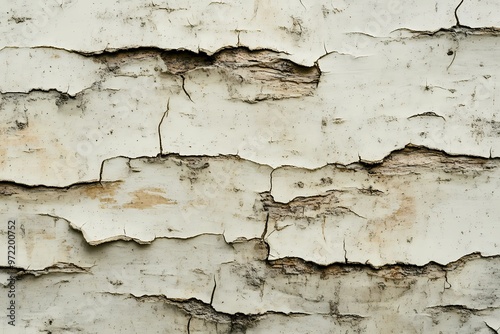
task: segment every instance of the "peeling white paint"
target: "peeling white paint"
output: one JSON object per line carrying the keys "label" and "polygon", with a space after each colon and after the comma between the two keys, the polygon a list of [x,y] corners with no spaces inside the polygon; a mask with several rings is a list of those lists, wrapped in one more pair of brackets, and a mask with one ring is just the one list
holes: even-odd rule
{"label": "peeling white paint", "polygon": [[[387,36],[395,30],[403,28],[425,31],[432,31],[450,27],[456,23],[454,11],[458,4],[454,1],[440,1],[432,0],[404,2],[400,1],[339,2],[287,1],[272,2],[254,1],[214,2],[208,1],[157,1],[145,3],[138,1],[119,2],[108,0],[90,6],[84,1],[71,0],[62,2],[44,3],[18,2],[14,5],[9,4],[0,18],[5,36],[0,46],[12,46],[29,47],[50,45],[59,48],[88,52],[129,48],[140,46],[154,46],[166,49],[185,49],[193,51],[203,50],[212,53],[229,46],[247,46],[253,49],[270,49],[288,52],[290,60],[309,66],[329,49],[340,47],[339,51],[355,49],[358,42],[364,43],[364,38],[349,34],[358,32],[379,37]],[[469,16],[480,15],[477,8],[482,6],[469,6]],[[474,22],[481,26],[481,19],[476,18]]]}
{"label": "peeling white paint", "polygon": [[[498,242],[500,137],[497,82],[500,76],[498,3],[490,0],[424,1],[198,1],[103,1],[92,4],[77,0],[6,3],[0,17],[0,249],[0,333],[131,333],[146,332],[177,333],[496,333],[500,331],[500,251]],[[16,327],[9,323],[8,308],[14,299]]]}
{"label": "peeling white paint", "polygon": [[[322,72],[318,87],[313,96],[290,100],[264,101],[252,105],[231,98],[225,87],[226,79],[219,72],[189,80],[188,87],[193,103],[189,104],[172,99],[170,116],[162,125],[165,151],[186,154],[237,154],[244,158],[273,166],[290,165],[316,169],[328,163],[348,164],[359,160],[380,161],[392,151],[411,143],[445,151],[451,154],[464,154],[496,158],[500,143],[496,131],[496,78],[500,75],[496,60],[498,37],[475,35],[452,38],[450,34],[439,34],[433,37],[420,37],[395,41],[372,42],[364,56],[360,57],[333,53],[321,59],[318,64]],[[238,90],[238,83],[231,82],[231,90]],[[220,132],[221,125],[228,130]],[[201,134],[206,140],[197,140]]]}
{"label": "peeling white paint", "polygon": [[105,162],[102,171],[102,183],[75,186],[66,190],[41,188],[34,191],[16,187],[8,187],[3,191],[10,194],[1,204],[6,213],[12,207],[22,205],[27,212],[63,218],[75,229],[81,230],[86,241],[93,245],[114,240],[135,240],[140,243],[147,243],[161,237],[178,238],[189,238],[202,234],[222,234],[230,243],[240,238],[247,239],[261,237],[264,229],[266,216],[260,194],[268,190],[270,183],[269,178],[270,168],[262,167],[252,163],[233,158],[181,158],[172,156],[167,158],[149,158],[139,159],[117,158]]}
{"label": "peeling white paint", "polygon": [[294,168],[280,168],[273,172],[272,194],[276,201],[288,203],[286,208],[272,207],[266,238],[270,246],[270,258],[298,257],[324,265],[337,262],[369,263],[376,266],[392,263],[407,263],[423,265],[432,261],[443,264],[454,261],[467,254],[478,252],[484,255],[497,255],[500,251],[498,219],[500,212],[497,204],[500,200],[498,192],[499,184],[498,161],[474,158],[452,157],[425,150],[408,149],[394,154],[378,167],[367,167],[359,166],[341,167],[329,166],[313,171]]}

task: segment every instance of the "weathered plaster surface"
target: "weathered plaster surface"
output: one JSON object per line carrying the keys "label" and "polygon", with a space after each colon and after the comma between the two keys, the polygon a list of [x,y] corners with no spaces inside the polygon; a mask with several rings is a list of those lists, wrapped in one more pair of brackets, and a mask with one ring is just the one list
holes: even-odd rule
{"label": "weathered plaster surface", "polygon": [[[9,278],[16,277],[16,327],[9,325],[2,313],[1,333],[353,333],[498,333],[500,329],[500,229],[500,126],[497,83],[500,76],[499,7],[495,1],[271,1],[99,1],[5,2],[0,19],[0,236],[0,309],[8,307]],[[16,219],[16,263],[8,262],[8,220]]]}
{"label": "weathered plaster surface", "polygon": [[[439,2],[432,0],[403,2],[395,1],[380,2],[376,1],[350,3],[343,0],[337,2],[297,1],[282,1],[274,2],[241,0],[229,2],[195,1],[119,1],[107,0],[89,6],[86,2],[75,0],[64,1],[60,0],[51,3],[39,2],[34,5],[28,0],[5,5],[6,10],[2,12],[1,22],[5,36],[1,46],[29,47],[46,45],[89,53],[142,46],[153,46],[165,49],[182,49],[212,53],[229,46],[247,46],[253,49],[268,49],[284,51],[290,54],[289,58],[298,63],[312,65],[315,59],[323,54],[325,45],[350,44],[357,37],[345,35],[352,33],[364,33],[376,36],[385,36],[399,28],[430,31],[451,26],[455,23],[454,12],[457,2],[448,0]],[[472,7],[470,16],[479,15],[476,8]],[[473,23],[482,24],[482,19],[476,17]]]}
{"label": "weathered plaster surface", "polygon": [[261,237],[264,229],[267,214],[260,194],[270,189],[270,168],[261,166],[236,158],[183,158],[176,156],[132,159],[126,158],[115,158],[104,162],[101,175],[101,182],[77,185],[67,188],[28,187],[9,184],[2,186],[2,211],[9,212],[10,208],[23,207],[18,211],[33,213],[31,219],[37,219],[35,215],[54,217],[64,219],[74,228],[82,231],[85,240],[93,245],[114,240],[135,240],[140,243],[149,243],[158,237],[181,238],[189,238],[202,234],[222,234],[230,243],[240,238],[247,239]]}
{"label": "weathered plaster surface", "polygon": [[[282,167],[273,171],[271,195],[275,202],[268,203],[270,216],[266,239],[270,244],[270,258],[297,257],[323,265],[335,262],[369,263],[378,266],[388,263],[407,263],[423,265],[431,261],[445,264],[455,260],[466,254],[480,252],[484,255],[497,255],[500,244],[497,238],[500,232],[498,224],[499,210],[499,160],[464,157],[453,157],[425,149],[408,148],[391,154],[382,164],[372,166],[356,164],[345,166],[330,165],[316,170],[307,170],[291,167]],[[301,240],[301,247],[297,247],[289,240]]]}

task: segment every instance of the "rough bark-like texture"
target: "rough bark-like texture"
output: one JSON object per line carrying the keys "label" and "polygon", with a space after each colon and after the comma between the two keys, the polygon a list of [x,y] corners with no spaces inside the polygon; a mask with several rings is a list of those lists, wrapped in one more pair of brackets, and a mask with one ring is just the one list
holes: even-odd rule
{"label": "rough bark-like texture", "polygon": [[3,2],[0,23],[0,283],[1,333],[494,333],[500,332],[500,127],[498,81],[500,77],[500,5],[492,0],[330,1],[102,1],[97,3],[75,0]]}

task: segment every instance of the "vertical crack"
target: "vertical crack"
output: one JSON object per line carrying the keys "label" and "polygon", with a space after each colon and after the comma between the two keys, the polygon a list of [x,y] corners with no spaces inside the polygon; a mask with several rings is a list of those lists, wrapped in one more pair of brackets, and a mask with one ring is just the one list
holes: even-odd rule
{"label": "vertical crack", "polygon": [[216,279],[214,275],[214,285],[211,296],[210,301],[210,305],[212,306],[213,301],[215,292],[217,285]]}
{"label": "vertical crack", "polygon": [[445,277],[444,275],[445,281],[443,292],[447,289],[449,289],[453,286],[449,283],[447,275],[447,271],[445,271]]}
{"label": "vertical crack", "polygon": [[453,57],[450,63],[447,67],[447,71],[449,71],[450,68],[454,62],[456,58],[460,45],[459,38],[455,35],[457,34],[453,34],[453,40],[456,44],[456,46],[454,49],[450,49],[448,52],[449,57],[450,56],[453,55]]}
{"label": "vertical crack", "polygon": [[271,195],[272,197],[273,181],[273,173],[278,169],[276,168],[275,168],[271,171],[270,176],[270,188],[269,192]]}
{"label": "vertical crack", "polygon": [[457,51],[456,49],[454,53],[453,51],[453,57],[450,63],[447,67],[447,72],[453,63],[456,57],[457,52],[458,48],[457,46]]}
{"label": "vertical crack", "polygon": [[455,9],[454,13],[456,21],[456,25],[457,27],[461,26],[458,16],[457,12],[460,6],[463,4],[464,0],[461,0],[461,1]]}
{"label": "vertical crack", "polygon": [[268,230],[269,214],[269,213],[268,211],[266,218],[264,230],[261,236],[262,241],[266,242],[264,240]]}
{"label": "vertical crack", "polygon": [[104,159],[101,163],[99,174],[99,183],[102,187],[102,183],[103,173],[104,165],[107,159]]}
{"label": "vertical crack", "polygon": [[345,240],[344,238],[343,243],[344,255],[344,259],[346,264],[348,263],[347,252],[345,244]]}
{"label": "vertical crack", "polygon": [[190,326],[192,318],[192,316],[191,316],[188,321],[187,324],[187,334],[190,334]]}
{"label": "vertical crack", "polygon": [[185,80],[186,80],[184,75],[180,75],[180,76],[182,79],[182,88],[184,92],[191,102],[193,102],[193,100],[192,100],[190,95],[185,88]]}
{"label": "vertical crack", "polygon": [[161,131],[161,126],[164,120],[168,115],[169,111],[170,97],[168,100],[166,109],[164,113],[163,114],[158,126],[159,145],[160,150],[159,155],[160,155],[160,157],[163,152],[162,140]]}

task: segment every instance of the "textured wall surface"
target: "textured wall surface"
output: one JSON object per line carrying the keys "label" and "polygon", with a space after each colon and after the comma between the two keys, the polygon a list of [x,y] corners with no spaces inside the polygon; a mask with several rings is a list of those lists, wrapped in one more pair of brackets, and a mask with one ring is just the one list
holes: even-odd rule
{"label": "textured wall surface", "polygon": [[500,333],[500,91],[500,2],[492,0],[340,0],[254,1],[108,0],[93,2],[80,0],[0,1],[0,227],[0,333]]}

